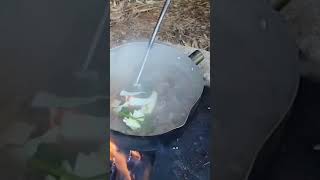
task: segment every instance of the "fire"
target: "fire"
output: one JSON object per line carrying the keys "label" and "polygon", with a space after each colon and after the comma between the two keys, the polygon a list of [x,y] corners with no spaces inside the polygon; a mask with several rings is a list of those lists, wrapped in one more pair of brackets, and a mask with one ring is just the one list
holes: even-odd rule
{"label": "fire", "polygon": [[120,172],[125,178],[125,180],[132,180],[130,174],[130,173],[127,166],[127,160],[126,155],[122,154],[119,150],[115,143],[110,140],[110,160],[114,162],[115,163],[117,168]]}
{"label": "fire", "polygon": [[[130,150],[129,154],[127,155],[121,152],[114,141],[110,140],[110,159],[114,164],[120,175],[123,176],[124,180],[149,180],[151,170],[151,168],[148,162],[149,161],[143,162],[143,157],[141,153],[137,151]],[[144,168],[143,172],[141,172],[141,168]],[[138,167],[139,170],[135,169]]]}
{"label": "fire", "polygon": [[139,152],[137,151],[135,151],[131,150],[130,153],[131,157],[135,159],[140,161],[141,160],[141,156]]}

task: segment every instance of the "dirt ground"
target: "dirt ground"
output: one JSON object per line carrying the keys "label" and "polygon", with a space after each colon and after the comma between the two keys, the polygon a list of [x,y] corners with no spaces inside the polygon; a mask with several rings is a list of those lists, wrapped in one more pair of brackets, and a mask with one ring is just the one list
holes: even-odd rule
{"label": "dirt ground", "polygon": [[[210,38],[210,9],[209,0],[177,0],[172,1],[158,35],[158,40],[164,42],[169,42],[173,44],[177,44],[207,50],[209,50]],[[148,0],[140,1],[136,0],[132,1],[124,0],[114,0],[109,2],[111,7],[110,14],[110,46],[113,47],[129,41],[140,40],[145,40],[149,38],[153,30],[162,8],[164,1],[162,0]]]}

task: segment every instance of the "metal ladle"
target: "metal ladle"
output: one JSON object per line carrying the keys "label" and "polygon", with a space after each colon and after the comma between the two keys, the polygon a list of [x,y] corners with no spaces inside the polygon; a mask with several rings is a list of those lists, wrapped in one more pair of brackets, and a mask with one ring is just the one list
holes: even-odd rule
{"label": "metal ladle", "polygon": [[136,80],[134,84],[134,87],[140,87],[139,80],[140,82],[141,75],[144,69],[146,63],[148,59],[150,51],[153,45],[157,34],[159,30],[161,24],[164,18],[166,12],[170,4],[171,0],[166,0],[165,4],[164,5],[159,18],[153,32],[148,44],[147,50],[143,60],[143,62],[140,68],[139,73]]}

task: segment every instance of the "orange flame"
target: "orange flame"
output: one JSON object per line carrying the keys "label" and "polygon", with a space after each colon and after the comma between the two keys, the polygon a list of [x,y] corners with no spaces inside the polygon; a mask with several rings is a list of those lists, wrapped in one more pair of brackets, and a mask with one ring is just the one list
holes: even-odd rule
{"label": "orange flame", "polygon": [[131,150],[130,153],[133,158],[140,161],[141,160],[141,156],[139,152],[137,151],[135,151]]}
{"label": "orange flame", "polygon": [[132,180],[130,174],[130,173],[127,167],[127,160],[126,155],[123,154],[119,151],[117,146],[110,140],[110,160],[114,162],[115,163],[117,168],[120,172],[125,178],[125,180]]}
{"label": "orange flame", "polygon": [[[117,169],[125,178],[124,180],[133,180],[135,179],[134,174],[132,178],[131,179],[130,172],[127,166],[127,155],[124,154],[120,152],[119,148],[117,146],[114,142],[115,141],[110,140],[110,159],[116,165]],[[135,160],[140,161],[142,158],[142,156],[140,152],[131,150],[130,153],[131,158],[132,158]],[[150,178],[151,167],[149,165],[145,170],[143,180],[149,180]]]}

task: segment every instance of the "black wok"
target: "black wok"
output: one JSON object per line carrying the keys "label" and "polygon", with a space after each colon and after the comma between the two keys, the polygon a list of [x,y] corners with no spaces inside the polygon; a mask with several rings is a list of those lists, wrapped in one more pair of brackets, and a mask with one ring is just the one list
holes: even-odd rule
{"label": "black wok", "polygon": [[[204,81],[202,73],[197,65],[203,58],[200,53],[193,53],[191,58],[182,53],[176,49],[164,44],[155,44],[151,50],[149,59],[145,67],[144,72],[141,77],[141,83],[150,85],[158,95],[154,110],[151,115],[151,118],[144,121],[139,129],[135,130],[130,129],[122,120],[116,112],[114,112],[111,104],[110,129],[127,135],[136,136],[155,136],[167,133],[183,126],[186,122],[191,110],[194,106],[201,96],[204,86]],[[143,59],[143,56],[147,47],[147,42],[136,42],[129,43],[110,50],[110,67],[111,103],[117,95],[129,85],[133,83],[136,77],[138,70]]]}

